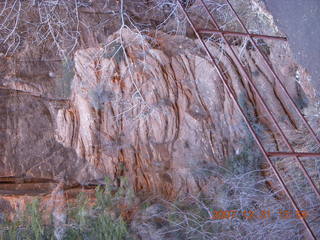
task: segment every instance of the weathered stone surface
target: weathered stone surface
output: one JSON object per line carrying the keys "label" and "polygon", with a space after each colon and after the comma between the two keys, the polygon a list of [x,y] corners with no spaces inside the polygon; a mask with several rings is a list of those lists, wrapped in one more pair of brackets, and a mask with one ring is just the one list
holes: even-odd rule
{"label": "weathered stone surface", "polygon": [[[2,134],[0,167],[0,176],[39,179],[50,179],[51,183],[38,183],[40,192],[51,192],[61,181],[66,187],[102,181],[105,174],[110,176],[116,181],[122,175],[127,175],[133,184],[136,191],[142,193],[155,193],[170,198],[187,192],[194,193],[204,188],[211,176],[200,174],[197,170],[218,164],[223,165],[226,159],[248,149],[248,133],[239,113],[230,99],[215,69],[201,49],[198,41],[182,37],[159,34],[149,42],[133,31],[123,29],[109,37],[108,41],[113,43],[109,49],[91,48],[78,50],[68,69],[58,71],[61,77],[69,84],[69,97],[61,99],[56,97],[50,88],[54,86],[44,81],[34,80],[31,76],[24,78],[9,72],[1,80],[1,124]],[[224,70],[229,85],[252,122],[256,125],[264,143],[268,144],[271,151],[283,145],[275,130],[232,55],[226,48],[222,54],[218,45],[210,44],[210,49]],[[248,49],[241,52],[247,69],[270,108],[276,115],[281,126],[293,131],[299,123],[295,119],[292,109],[288,106],[271,74],[261,62],[256,51]],[[285,47],[282,51],[270,43],[270,59],[292,97],[298,102],[304,102],[301,106],[308,109],[312,107],[315,97],[305,75],[299,77],[300,86],[295,79],[297,71],[303,72],[292,60]],[[26,193],[28,187],[22,183],[22,187],[7,188],[4,184],[2,191],[7,194]],[[234,46],[237,51],[241,47]]]}
{"label": "weathered stone surface", "polygon": [[[28,202],[36,198],[41,198],[40,208],[45,214],[44,221],[52,224],[56,239],[62,239],[68,223],[69,211],[81,191],[88,193],[90,202],[96,198],[95,186],[106,183],[105,176],[111,177],[112,182],[105,185],[108,193],[116,202],[110,216],[121,216],[141,239],[178,239],[174,232],[160,234],[167,231],[166,210],[163,206],[164,199],[176,200],[190,193],[210,200],[210,207],[228,209],[239,199],[241,208],[260,205],[261,209],[274,203],[285,205],[285,194],[279,191],[279,184],[257,147],[238,110],[226,90],[218,74],[180,10],[173,4],[177,1],[134,1],[102,0],[89,1],[41,1],[32,5],[27,1],[21,1],[23,11],[18,22],[8,12],[15,14],[20,2],[10,3],[3,15],[9,14],[11,21],[8,28],[17,26],[17,34],[0,46],[0,224],[8,218],[20,217]],[[246,38],[227,37],[282,129],[288,136],[296,151],[316,151],[320,150],[302,125],[279,85],[257,52]],[[284,143],[230,49],[215,34],[208,42],[209,48],[221,68],[229,86],[268,151],[288,151]],[[288,45],[282,42],[258,39],[258,43],[295,102],[317,132],[319,124],[319,100],[307,72],[294,61]],[[281,35],[260,0],[235,0],[231,2],[245,23],[251,32],[275,35]],[[316,200],[309,193],[302,174],[292,158],[276,159],[275,164],[286,182],[292,183],[289,191],[303,195],[299,200],[300,206],[316,206]],[[220,26],[231,31],[244,31],[227,9],[224,1],[212,1],[210,7]],[[212,27],[204,9],[196,1],[188,6],[188,11],[199,29]],[[48,15],[57,17],[57,25],[51,20],[43,24],[38,18],[54,2],[62,5]],[[303,162],[319,188],[319,162],[311,160]],[[191,203],[197,198],[188,200],[188,208],[195,209]],[[46,31],[54,24],[49,37]],[[131,184],[137,195],[132,197]],[[180,238],[187,238],[183,229]],[[0,39],[7,32],[2,29]],[[261,192],[269,194],[267,199]],[[274,232],[281,231],[272,227]]]}

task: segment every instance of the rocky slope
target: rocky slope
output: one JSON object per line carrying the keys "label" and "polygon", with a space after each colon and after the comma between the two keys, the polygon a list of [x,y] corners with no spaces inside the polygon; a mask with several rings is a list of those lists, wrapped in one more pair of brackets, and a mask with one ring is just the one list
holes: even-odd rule
{"label": "rocky slope", "polygon": [[[100,181],[107,174],[115,178],[128,173],[137,191],[157,192],[167,196],[174,196],[180,193],[199,191],[208,179],[196,180],[192,173],[195,168],[204,167],[210,163],[222,164],[225,159],[248,148],[242,144],[248,137],[248,133],[239,114],[224,89],[215,69],[207,58],[201,51],[198,41],[182,37],[173,37],[160,33],[151,44],[146,40],[136,43],[140,36],[133,31],[123,30],[121,36],[124,45],[128,46],[124,53],[118,40],[120,32],[115,33],[108,39],[115,44],[108,48],[92,48],[80,50],[74,56],[74,69],[70,69],[69,75],[72,79],[70,98],[61,100],[43,96],[43,92],[49,91],[45,80],[35,82],[33,78],[24,79],[9,74],[2,79],[3,139],[3,149],[1,175],[4,177],[31,178],[32,186],[39,181],[39,190],[45,192],[61,181],[70,186]],[[215,56],[219,56],[221,66],[225,69],[229,82],[239,101],[251,117],[252,121],[263,129],[264,141],[271,146],[270,150],[278,149],[281,143],[274,128],[267,119],[260,104],[231,55],[226,49],[222,55],[217,44],[211,44],[211,49]],[[263,90],[263,95],[274,113],[281,119],[281,125],[289,130],[297,127],[297,123],[291,109],[284,100],[274,80],[264,65],[259,63],[257,53],[252,50],[246,51],[243,56],[257,86]],[[310,92],[307,79],[299,79],[304,85],[299,85],[295,79],[299,67],[286,55],[280,55],[278,48],[274,47],[270,50],[270,59],[278,65],[277,69],[294,99],[303,107],[312,106],[312,92]],[[118,57],[111,59],[112,53]],[[307,106],[306,94],[309,94]],[[37,190],[33,186],[31,192]],[[177,47],[171,47],[175,43]]]}
{"label": "rocky slope", "polygon": [[[238,112],[223,86],[214,67],[202,50],[199,41],[189,36],[173,36],[157,31],[142,35],[134,29],[122,28],[108,37],[105,45],[98,44],[77,50],[73,58],[60,62],[43,61],[40,50],[30,46],[12,57],[1,56],[0,103],[1,109],[0,191],[1,195],[0,212],[8,213],[17,208],[32,196],[42,196],[46,205],[58,197],[61,204],[55,204],[60,212],[66,198],[83,186],[89,187],[104,183],[104,176],[110,176],[115,186],[119,186],[121,177],[126,176],[141,199],[154,194],[170,200],[187,193],[195,194],[205,190],[217,177],[206,173],[202,169],[211,169],[217,166],[236,168],[238,164],[229,160],[246,152],[250,157],[242,162],[246,168],[267,168]],[[294,112],[281,92],[278,85],[254,49],[245,40],[232,45],[245,64],[246,69],[279,122],[287,134],[294,136],[293,142],[298,150],[313,149],[313,143],[302,144],[305,134]],[[214,41],[208,44],[214,56],[218,59],[230,86],[269,151],[285,150],[283,142],[265,113],[261,104],[249,85],[242,70],[224,44]],[[317,111],[317,98],[304,70],[295,63],[287,46],[270,41],[260,42],[265,52],[294,100],[316,126],[311,114]],[[34,61],[34,55],[39,61]]]}

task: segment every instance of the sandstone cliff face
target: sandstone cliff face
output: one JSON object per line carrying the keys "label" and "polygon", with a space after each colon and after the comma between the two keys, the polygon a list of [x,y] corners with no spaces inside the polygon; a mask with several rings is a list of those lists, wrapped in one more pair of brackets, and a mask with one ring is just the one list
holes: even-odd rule
{"label": "sandstone cliff face", "polygon": [[[72,15],[68,26],[64,31],[72,31],[69,36],[59,35],[57,41],[66,44],[66,52],[76,41],[80,42],[67,57],[60,59],[49,41],[39,40],[39,47],[24,38],[14,54],[8,57],[0,53],[0,225],[4,216],[24,208],[27,202],[35,197],[41,197],[41,208],[52,213],[56,237],[61,240],[67,221],[68,201],[75,199],[79,192],[86,191],[94,198],[94,187],[105,183],[105,176],[112,179],[111,192],[122,184],[123,176],[129,180],[139,200],[154,196],[158,199],[174,200],[189,193],[206,195],[214,207],[224,209],[230,208],[229,190],[239,183],[240,188],[256,189],[256,179],[266,192],[277,192],[279,187],[252,138],[242,118],[224,87],[218,74],[191,30],[171,4],[156,1],[126,2],[124,9],[130,18],[148,28],[139,33],[133,23],[121,22],[119,1],[74,1],[79,8],[78,15]],[[297,151],[320,151],[310,137],[270,72],[250,43],[245,39],[227,37],[238,55],[259,91]],[[287,151],[283,140],[271,122],[231,51],[218,39],[213,37],[207,42],[210,50],[222,69],[230,87],[268,151]],[[297,105],[317,131],[319,123],[319,101],[304,69],[296,64],[287,45],[282,42],[259,40],[258,43]],[[271,19],[258,0],[244,1],[233,1],[237,9],[242,9],[241,15],[249,28],[272,35],[279,34]],[[153,234],[159,230],[157,220],[167,214],[160,205],[155,204],[134,218],[132,226],[142,239],[163,239],[162,235]],[[223,28],[230,30],[241,31],[222,1],[214,1],[211,6]],[[276,165],[287,182],[294,182],[301,175],[290,157],[283,160],[276,159]],[[271,205],[278,206],[277,197],[285,202],[281,194],[259,195],[248,193],[261,208]],[[195,2],[189,10],[196,23],[209,28],[208,20]],[[304,163],[313,179],[319,185],[319,162],[311,160]],[[117,201],[127,215],[126,220],[131,220],[135,209],[126,209],[126,203]],[[299,202],[314,207],[314,198],[306,195]],[[79,28],[79,40],[72,27],[78,16],[82,20]],[[234,179],[223,179],[220,170],[234,174]],[[241,198],[241,206],[254,206],[249,198]],[[61,2],[69,12],[74,8],[72,2]],[[302,192],[297,183],[292,192]],[[53,31],[60,34],[59,26],[54,25]],[[248,173],[259,175],[259,178],[248,177]],[[40,5],[39,10],[46,10],[48,5]],[[263,224],[257,223],[254,227],[259,230]],[[66,17],[57,10],[56,16]],[[155,221],[154,225],[140,223]],[[24,22],[19,29],[25,29]]]}
{"label": "sandstone cliff face", "polygon": [[[7,194],[24,193],[49,193],[59,182],[63,182],[66,187],[101,182],[106,175],[110,176],[116,181],[122,174],[128,176],[137,192],[155,193],[171,198],[186,192],[194,193],[204,188],[210,180],[210,176],[199,174],[200,169],[225,164],[225,160],[248,149],[250,142],[247,129],[225,90],[216,71],[201,49],[198,41],[182,37],[174,37],[164,34],[159,34],[148,39],[142,37],[133,31],[123,29],[109,37],[110,46],[84,49],[77,51],[74,58],[66,65],[62,77],[69,85],[70,92],[67,98],[55,98],[51,91],[52,85],[49,76],[53,74],[49,69],[44,69],[44,77],[40,79],[9,72],[1,79],[2,141],[0,176],[29,179],[33,187],[28,187],[28,183],[4,186],[2,191]],[[220,66],[224,69],[228,82],[262,138],[263,142],[269,146],[269,150],[276,150],[282,147],[282,143],[259,102],[245,79],[244,75],[228,50],[221,52],[218,45],[211,44],[210,48],[214,55],[218,57]],[[299,124],[296,120],[292,110],[284,100],[277,85],[268,70],[261,62],[256,52],[245,46],[234,46],[240,53],[248,71],[282,126],[289,131],[294,131]],[[306,76],[301,74],[298,85],[295,75],[304,71],[295,64],[286,51],[270,43],[269,56],[292,96],[303,107],[312,108],[315,98]],[[26,71],[32,72],[33,65],[22,65],[20,72]]]}

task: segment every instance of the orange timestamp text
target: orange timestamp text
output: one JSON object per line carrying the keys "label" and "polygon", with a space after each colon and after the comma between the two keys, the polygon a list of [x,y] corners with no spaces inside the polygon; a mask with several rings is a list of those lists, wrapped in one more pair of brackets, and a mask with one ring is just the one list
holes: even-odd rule
{"label": "orange timestamp text", "polygon": [[290,210],[284,210],[280,209],[276,211],[271,213],[271,210],[267,209],[265,210],[258,210],[260,211],[252,210],[245,210],[241,211],[235,210],[216,210],[212,211],[212,215],[211,219],[218,220],[225,219],[229,219],[237,217],[241,217],[248,220],[255,219],[267,219],[275,215],[281,219],[295,219],[293,218],[300,219],[306,219],[308,216],[308,212],[303,210],[298,211]]}

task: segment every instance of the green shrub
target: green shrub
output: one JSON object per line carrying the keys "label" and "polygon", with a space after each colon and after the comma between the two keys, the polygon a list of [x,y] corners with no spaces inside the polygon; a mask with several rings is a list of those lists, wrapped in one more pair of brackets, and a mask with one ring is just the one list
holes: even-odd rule
{"label": "green shrub", "polygon": [[44,227],[42,221],[41,213],[39,209],[40,209],[40,202],[37,198],[30,203],[28,203],[26,208],[26,212],[27,230],[28,228],[33,239],[40,240],[44,234]]}
{"label": "green shrub", "polygon": [[[115,214],[115,210],[117,210],[117,204],[128,196],[125,187],[127,187],[127,181],[124,179],[121,180],[121,187],[117,189],[116,193],[111,193],[114,189],[109,179],[106,178],[106,182],[105,186],[98,186],[96,189],[96,197],[94,202],[91,202],[87,194],[82,192],[77,197],[76,202],[67,206],[67,222],[64,227],[65,229],[64,234],[62,239],[71,240],[79,240],[83,239],[96,240],[119,240],[128,239],[128,228],[126,224],[119,214]],[[43,212],[40,209],[40,201],[36,199],[29,203],[28,203],[25,211],[22,215],[22,217],[18,217],[13,221],[6,221],[1,225],[0,239],[6,240],[23,239],[37,240],[54,239],[53,234],[54,227],[52,223],[47,226],[44,225],[42,217]]]}
{"label": "green shrub", "polygon": [[74,240],[79,239],[91,239],[120,240],[125,239],[128,235],[127,225],[120,216],[116,216],[113,211],[117,209],[117,203],[126,195],[123,189],[119,188],[117,192],[113,195],[110,193],[113,188],[109,178],[105,178],[105,186],[99,186],[96,188],[95,201],[93,204],[89,205],[89,198],[83,192],[78,195],[77,201],[70,209],[68,216],[68,227],[65,234],[64,239]]}
{"label": "green shrub", "polygon": [[45,226],[43,222],[42,216],[43,212],[40,209],[40,203],[39,199],[35,199],[27,204],[24,213],[18,214],[18,213],[13,221],[7,220],[1,227],[4,231],[0,239],[8,240],[23,239],[37,240],[44,239],[53,239],[53,226]]}

